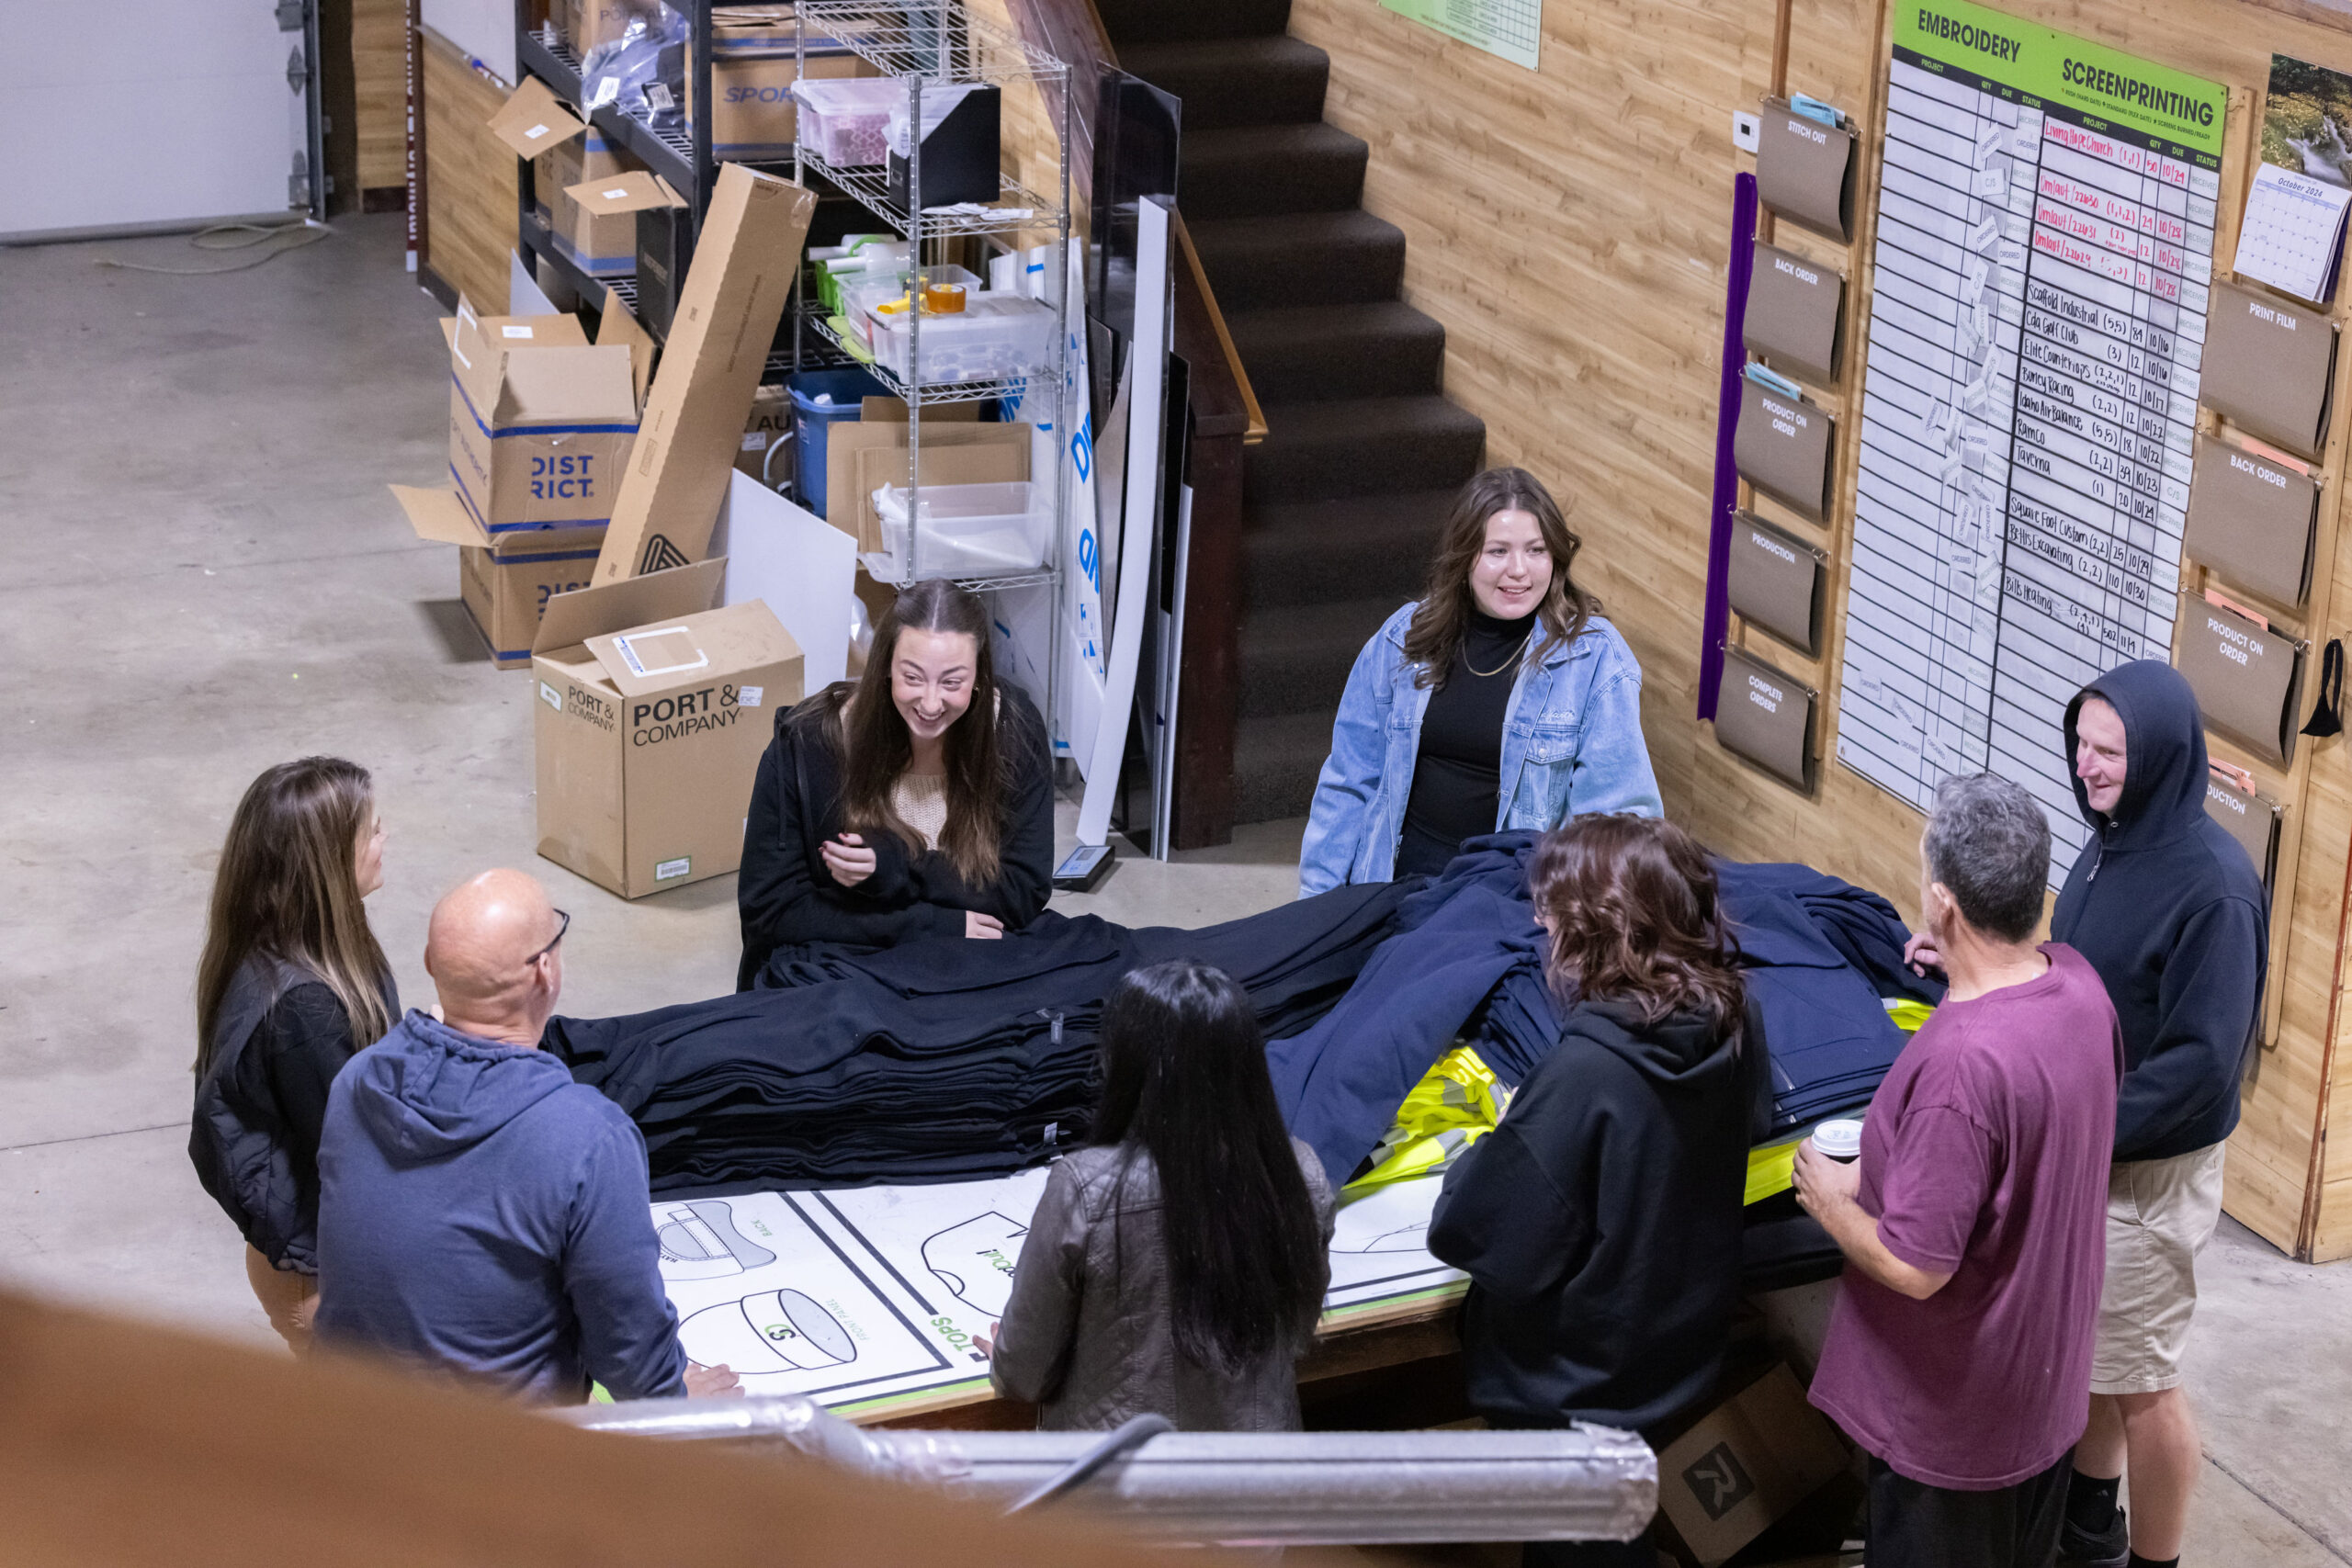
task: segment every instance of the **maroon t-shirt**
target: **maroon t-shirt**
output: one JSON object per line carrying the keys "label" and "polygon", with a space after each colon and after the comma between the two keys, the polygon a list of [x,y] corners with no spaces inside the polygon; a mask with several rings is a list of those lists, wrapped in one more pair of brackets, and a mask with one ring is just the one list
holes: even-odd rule
{"label": "maroon t-shirt", "polygon": [[1934,1296],[1916,1302],[1847,1267],[1810,1397],[1861,1446],[1911,1480],[1954,1490],[1991,1490],[2019,1483],[2050,1467],[2078,1440],[2086,1423],[2098,1302],[2103,1281],[2106,1199],[2123,1044],[2101,979],[2071,947],[2048,943],[2049,971],[2033,980],[1940,1007],[1899,1056],[1872,1100],[1861,1138],[1860,1201],[1890,1253],[1917,1269],[1952,1276]]}

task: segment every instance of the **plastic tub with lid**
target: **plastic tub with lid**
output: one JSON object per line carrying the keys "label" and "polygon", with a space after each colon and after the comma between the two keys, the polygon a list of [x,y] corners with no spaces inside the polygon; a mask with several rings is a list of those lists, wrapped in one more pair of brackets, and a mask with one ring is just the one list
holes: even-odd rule
{"label": "plastic tub with lid", "polygon": [[803,78],[794,82],[791,93],[803,108],[797,134],[825,163],[841,167],[880,165],[887,163],[887,128],[892,104],[903,105],[908,91],[902,82],[888,77]]}
{"label": "plastic tub with lid", "polygon": [[1043,301],[1002,294],[968,295],[963,311],[942,314],[926,312],[922,316],[919,371],[910,366],[913,333],[909,311],[884,313],[871,308],[865,312],[865,328],[876,361],[904,380],[932,386],[1001,378],[1039,373],[1049,367],[1053,349],[1054,311]]}
{"label": "plastic tub with lid", "polygon": [[[1032,486],[1028,481],[925,486],[918,493],[916,525],[921,531],[920,577],[984,578],[1034,571],[1044,564],[1051,520],[1032,511]],[[908,491],[887,484],[873,492],[884,548],[862,557],[876,580],[901,585],[915,580],[909,568]]]}

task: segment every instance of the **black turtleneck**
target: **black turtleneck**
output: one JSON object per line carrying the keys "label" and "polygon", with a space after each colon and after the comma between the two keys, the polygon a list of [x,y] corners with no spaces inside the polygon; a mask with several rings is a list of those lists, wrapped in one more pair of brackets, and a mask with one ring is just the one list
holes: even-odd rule
{"label": "black turtleneck", "polygon": [[1474,607],[1469,612],[1461,648],[1425,710],[1395,874],[1439,874],[1466,838],[1494,832],[1498,819],[1502,730],[1519,669],[1519,655],[1534,626],[1535,615],[1503,622]]}

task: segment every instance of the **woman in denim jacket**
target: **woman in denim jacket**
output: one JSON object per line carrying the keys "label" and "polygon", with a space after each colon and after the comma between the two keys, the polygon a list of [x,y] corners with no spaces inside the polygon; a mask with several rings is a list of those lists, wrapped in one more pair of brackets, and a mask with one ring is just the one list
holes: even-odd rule
{"label": "woman in denim jacket", "polygon": [[1498,468],[1475,476],[1457,498],[1445,523],[1424,598],[1395,613],[1358,655],[1338,711],[1330,754],[1319,776],[1302,850],[1302,897],[1341,885],[1439,873],[1464,839],[1491,831],[1553,829],[1574,814],[1623,812],[1660,817],[1663,808],[1639,723],[1640,669],[1625,642],[1571,579],[1570,565],[1579,543],[1544,487],[1524,469]]}

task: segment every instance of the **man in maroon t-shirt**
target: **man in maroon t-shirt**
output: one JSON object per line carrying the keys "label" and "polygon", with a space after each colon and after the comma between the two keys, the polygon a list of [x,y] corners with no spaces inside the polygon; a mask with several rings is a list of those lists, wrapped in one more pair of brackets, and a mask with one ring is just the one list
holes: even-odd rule
{"label": "man in maroon t-shirt", "polygon": [[1945,1002],[1903,1053],[1871,1102],[1857,1164],[1840,1164],[1804,1145],[1795,1169],[1800,1200],[1838,1242],[1849,1260],[1811,1398],[1871,1454],[1869,1559],[1872,1568],[2047,1568],[2055,1557],[2073,1447],[2085,1427],[2104,1256],[2108,1176],[2123,1050],[2114,1011],[2099,976],[2071,947],[2033,944],[2047,881],[2050,839],[2045,815],[2019,785],[1984,774],[1945,782],[1923,835],[1921,910],[1951,984]]}

